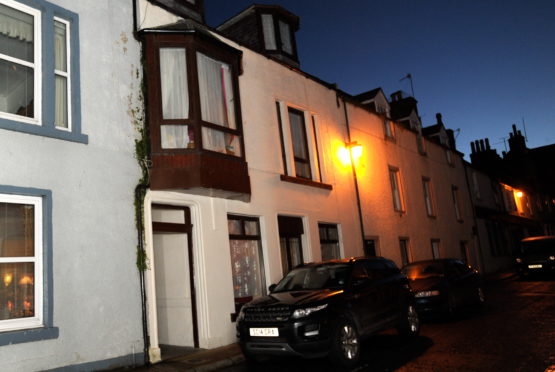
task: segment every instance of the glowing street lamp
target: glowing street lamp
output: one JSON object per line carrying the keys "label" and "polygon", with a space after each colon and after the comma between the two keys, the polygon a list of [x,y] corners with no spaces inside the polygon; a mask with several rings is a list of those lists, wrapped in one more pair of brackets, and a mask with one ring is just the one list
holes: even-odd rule
{"label": "glowing street lamp", "polygon": [[344,147],[340,147],[338,152],[338,156],[340,160],[344,165],[348,165],[352,163],[357,161],[362,155],[362,146],[357,141],[347,142]]}

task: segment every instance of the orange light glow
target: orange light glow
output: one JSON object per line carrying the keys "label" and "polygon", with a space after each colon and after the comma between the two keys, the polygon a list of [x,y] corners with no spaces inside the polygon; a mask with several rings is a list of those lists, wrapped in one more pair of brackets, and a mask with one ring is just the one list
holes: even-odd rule
{"label": "orange light glow", "polygon": [[362,146],[355,141],[344,144],[346,146],[338,148],[338,157],[341,162],[344,166],[351,164],[351,158],[355,163],[362,156],[363,150]]}
{"label": "orange light glow", "polygon": [[10,285],[13,279],[13,274],[9,273],[6,273],[5,275],[4,273],[3,280],[6,287]]}
{"label": "orange light glow", "polygon": [[26,285],[33,284],[33,280],[30,276],[26,275],[20,279],[20,280],[18,284],[21,285]]}
{"label": "orange light glow", "polygon": [[516,197],[521,198],[523,197],[523,192],[521,191],[516,191],[515,194]]}

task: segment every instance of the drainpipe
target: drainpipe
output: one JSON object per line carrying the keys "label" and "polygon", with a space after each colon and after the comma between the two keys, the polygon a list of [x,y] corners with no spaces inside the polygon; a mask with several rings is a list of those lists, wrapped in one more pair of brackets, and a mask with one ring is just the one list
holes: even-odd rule
{"label": "drainpipe", "polygon": [[[364,225],[363,221],[361,204],[360,195],[356,170],[351,150],[349,150],[349,153],[354,182],[358,214],[361,234],[361,238],[363,251],[364,254],[364,246],[365,238]],[[349,143],[351,142],[350,126],[347,108],[346,102],[344,98],[342,98],[343,105],[344,109],[344,114],[346,123],[347,135]]]}
{"label": "drainpipe", "polygon": [[469,179],[467,167],[465,163],[464,159],[461,159],[465,175],[466,186],[471,206],[473,218],[474,226],[472,233],[476,238],[477,245],[476,249],[478,253],[477,257],[480,270],[484,276],[486,273],[485,261],[484,262],[480,236],[478,233],[478,229],[476,211],[474,202],[471,190],[470,181]]}
{"label": "drainpipe", "polygon": [[[147,298],[146,294],[145,275],[145,268],[141,267],[138,267],[140,284],[140,290],[142,310],[143,342],[144,340],[144,364],[146,365],[150,364],[149,353],[150,344],[148,330]],[[138,255],[140,251],[144,255],[146,255],[144,245],[144,222],[138,224],[137,228],[138,238]],[[147,189],[147,185],[139,184],[135,190],[135,200],[144,203],[144,199]],[[145,217],[142,212],[140,218]],[[143,210],[143,205],[141,205],[141,210]],[[139,261],[139,255],[136,260]]]}

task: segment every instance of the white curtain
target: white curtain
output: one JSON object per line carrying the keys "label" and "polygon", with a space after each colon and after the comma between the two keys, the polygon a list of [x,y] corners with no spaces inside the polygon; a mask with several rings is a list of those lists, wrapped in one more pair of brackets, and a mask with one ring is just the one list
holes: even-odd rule
{"label": "white curtain", "polygon": [[61,71],[67,72],[67,36],[66,25],[60,22],[55,21],[54,34],[54,40],[55,62],[55,69]]}
{"label": "white curtain", "polygon": [[209,150],[236,156],[241,157],[240,137],[209,128],[203,126],[202,131],[203,148]]}
{"label": "white curtain", "polygon": [[281,37],[282,49],[283,51],[289,54],[293,54],[293,50],[291,40],[290,29],[289,24],[286,23],[282,21],[279,21],[280,39]]}
{"label": "white curtain", "polygon": [[230,240],[230,247],[232,263],[232,268],[234,291],[235,298],[254,297],[262,295],[262,279],[260,263],[259,248],[258,241],[252,240]]}
{"label": "white curtain", "polygon": [[187,148],[192,141],[189,137],[188,130],[188,126],[184,125],[160,125],[161,133],[161,145],[163,149],[170,149]]}
{"label": "white curtain", "polygon": [[201,114],[202,120],[229,128],[236,129],[233,90],[231,73],[229,65],[223,63],[208,57],[198,52],[197,57],[201,106]]}
{"label": "white curtain", "polygon": [[273,16],[269,14],[263,14],[262,17],[263,32],[264,36],[265,48],[268,50],[275,50],[276,48],[275,30],[274,29]]}
{"label": "white curtain", "polygon": [[188,86],[186,68],[186,53],[184,48],[160,48],[160,73],[162,101],[162,111],[164,119],[187,119],[189,112],[189,105]]}
{"label": "white curtain", "polygon": [[34,21],[33,16],[11,8],[7,6],[0,4],[0,34],[13,38],[28,42],[32,42],[34,38]]}
{"label": "white curtain", "polygon": [[63,76],[56,75],[55,78],[55,124],[57,127],[68,128],[68,99],[67,78]]}

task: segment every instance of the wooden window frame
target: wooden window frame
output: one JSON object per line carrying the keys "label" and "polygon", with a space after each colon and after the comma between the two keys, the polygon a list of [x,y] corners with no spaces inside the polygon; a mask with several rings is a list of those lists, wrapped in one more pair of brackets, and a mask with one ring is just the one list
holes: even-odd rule
{"label": "wooden window frame", "polygon": [[[194,35],[180,34],[162,34],[148,35],[145,49],[146,53],[148,94],[147,102],[152,154],[169,154],[206,153],[245,160],[245,151],[238,78],[240,74],[240,53],[232,51],[230,47],[225,48],[200,39]],[[197,59],[197,53],[201,53],[220,62],[230,65],[233,88],[236,129],[229,128],[202,120],[199,81]],[[163,119],[162,104],[160,69],[160,48],[184,48],[186,55],[186,66],[189,101],[189,114],[187,119]],[[203,127],[215,130],[224,133],[239,136],[241,149],[239,156],[225,154],[221,152],[209,150],[203,147],[202,134]],[[161,125],[184,125],[189,126],[193,129],[194,137],[194,148],[163,149],[161,143]]]}

